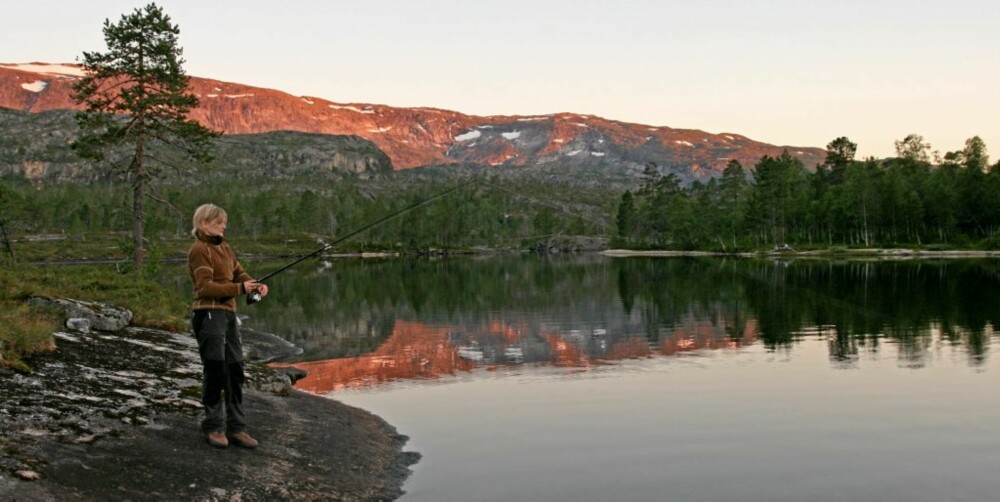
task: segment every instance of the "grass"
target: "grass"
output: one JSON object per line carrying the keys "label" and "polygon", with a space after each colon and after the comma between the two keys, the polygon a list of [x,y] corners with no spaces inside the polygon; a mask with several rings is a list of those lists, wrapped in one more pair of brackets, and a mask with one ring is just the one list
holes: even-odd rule
{"label": "grass", "polygon": [[28,366],[23,362],[22,357],[36,352],[52,350],[53,346],[52,334],[58,327],[58,320],[50,314],[41,312],[26,305],[0,299],[0,365],[8,366],[23,371],[29,370]]}
{"label": "grass", "polygon": [[51,334],[59,329],[64,321],[62,314],[29,306],[26,302],[30,297],[37,296],[103,302],[127,308],[133,312],[133,325],[170,330],[187,330],[186,318],[189,302],[181,292],[166,288],[152,278],[142,274],[121,274],[115,265],[37,265],[0,261],[0,364],[26,371],[25,357],[37,352],[51,350],[54,346]]}
{"label": "grass", "polygon": [[[131,235],[122,232],[112,233],[90,233],[85,238],[74,234],[53,236],[52,240],[29,240],[23,238],[13,243],[17,258],[20,262],[79,261],[96,260],[129,262],[131,258]],[[228,240],[234,249],[243,254],[275,256],[299,255],[310,252],[319,247],[316,236],[308,234],[294,234],[287,237],[272,236],[256,239],[239,236]],[[160,257],[170,260],[185,260],[187,251],[192,243],[192,238],[186,235],[166,238],[161,237],[153,238],[147,248],[147,252],[154,252]],[[0,247],[0,260],[7,258],[6,250]],[[345,249],[339,245],[337,249]],[[0,261],[0,267],[4,266]]]}

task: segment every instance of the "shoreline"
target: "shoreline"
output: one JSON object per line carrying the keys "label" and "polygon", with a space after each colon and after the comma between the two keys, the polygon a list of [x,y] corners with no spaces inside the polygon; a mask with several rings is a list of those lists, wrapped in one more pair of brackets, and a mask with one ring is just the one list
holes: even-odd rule
{"label": "shoreline", "polygon": [[644,250],[612,249],[600,251],[597,253],[609,257],[705,257],[784,258],[867,259],[877,258],[882,259],[956,258],[993,258],[1000,257],[1000,250],[918,250],[903,248],[865,248],[840,251],[822,250],[752,252],[730,253],[703,251]]}
{"label": "shoreline", "polygon": [[0,500],[115,500],[119,499],[244,500],[330,499],[341,500],[392,500],[402,495],[402,485],[420,454],[402,451],[408,439],[381,418],[367,411],[292,388],[289,375],[260,363],[290,349],[274,342],[273,336],[244,329],[244,341],[249,353],[243,397],[250,423],[248,429],[262,444],[252,451],[234,446],[221,450],[208,445],[200,433],[200,360],[191,334],[130,327],[117,332],[90,332],[64,331],[55,333],[56,350],[29,358],[34,372],[0,374],[0,490]]}
{"label": "shoreline", "polygon": [[[639,250],[614,248],[616,249],[590,249],[574,251],[564,251],[558,254],[595,254],[610,257],[721,257],[766,258],[772,257],[791,258],[864,259],[878,258],[887,259],[928,258],[993,258],[1000,257],[1000,250],[928,250],[904,248],[859,248],[839,250],[824,249],[820,250],[728,252],[692,250]],[[359,259],[363,260],[409,258],[439,258],[452,256],[509,255],[511,250],[479,250],[475,252],[458,252],[435,254],[406,254],[394,251],[374,252],[334,252],[317,255],[314,259]],[[30,265],[110,265],[130,262],[130,258],[81,258],[35,261],[24,262]],[[283,260],[298,258],[302,255],[265,255],[247,254],[240,258],[250,261]],[[159,260],[164,264],[173,264],[185,262],[184,258],[171,257]]]}

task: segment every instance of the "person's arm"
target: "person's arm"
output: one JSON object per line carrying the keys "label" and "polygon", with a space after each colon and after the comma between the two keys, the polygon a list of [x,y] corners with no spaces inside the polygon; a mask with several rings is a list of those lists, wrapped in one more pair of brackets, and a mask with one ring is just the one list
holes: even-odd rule
{"label": "person's arm", "polygon": [[214,271],[210,257],[210,251],[206,248],[199,250],[193,250],[189,257],[189,266],[191,267],[195,293],[197,298],[230,298],[238,296],[243,293],[242,283],[230,282],[220,282],[214,280]]}
{"label": "person's arm", "polygon": [[247,273],[240,263],[235,257],[235,253],[232,253],[234,264],[234,280],[241,284],[241,294],[247,294],[256,289],[262,296],[266,296],[268,288],[265,284],[257,283],[255,279]]}
{"label": "person's arm", "polygon": [[235,264],[234,273],[234,282],[244,283],[248,281],[255,281],[255,279],[246,272],[241,265],[238,260],[233,259]]}

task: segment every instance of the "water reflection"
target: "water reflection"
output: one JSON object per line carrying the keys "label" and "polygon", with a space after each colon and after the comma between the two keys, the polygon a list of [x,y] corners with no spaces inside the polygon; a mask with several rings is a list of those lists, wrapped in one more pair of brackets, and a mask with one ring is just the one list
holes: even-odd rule
{"label": "water reflection", "polygon": [[584,369],[611,361],[661,355],[675,355],[682,352],[722,348],[733,348],[755,341],[751,330],[737,338],[709,323],[695,323],[682,327],[653,345],[642,335],[609,334],[607,329],[597,328],[584,332],[576,328],[565,332],[535,329],[525,324],[515,326],[498,321],[480,325],[428,325],[415,322],[397,321],[389,338],[375,351],[366,355],[278,365],[296,367],[307,371],[310,375],[296,385],[301,389],[318,393],[326,393],[347,388],[365,387],[399,379],[429,379],[479,368],[492,369],[525,365],[546,365]]}
{"label": "water reflection", "polygon": [[295,365],[311,372],[298,386],[317,392],[377,384],[394,379],[433,378],[481,368],[491,369],[524,365],[550,365],[580,369],[618,360],[712,350],[730,350],[758,343],[772,351],[791,351],[802,339],[824,339],[833,367],[854,369],[890,346],[901,366],[920,369],[944,351],[961,355],[971,367],[984,364],[994,332],[1000,278],[997,262],[986,260],[859,262],[825,260],[780,262],[739,259],[611,259],[591,255],[560,258],[514,257],[436,260],[341,261],[276,277],[268,301],[252,307],[253,326],[278,333],[306,349]]}

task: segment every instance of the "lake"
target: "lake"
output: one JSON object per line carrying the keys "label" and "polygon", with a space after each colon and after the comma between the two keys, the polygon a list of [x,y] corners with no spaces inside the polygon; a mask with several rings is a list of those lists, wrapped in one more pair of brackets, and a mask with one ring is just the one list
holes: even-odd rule
{"label": "lake", "polygon": [[728,259],[724,258],[609,258],[596,255],[570,256],[308,261],[270,280],[271,295],[258,305],[240,308],[249,327],[279,334],[305,350],[293,363],[310,373],[297,387],[375,412],[411,438],[406,448],[424,455],[404,487],[411,501],[605,500],[843,500],[980,501],[1000,498],[1000,338],[995,331],[1000,295],[1000,261],[971,259],[874,261]]}

